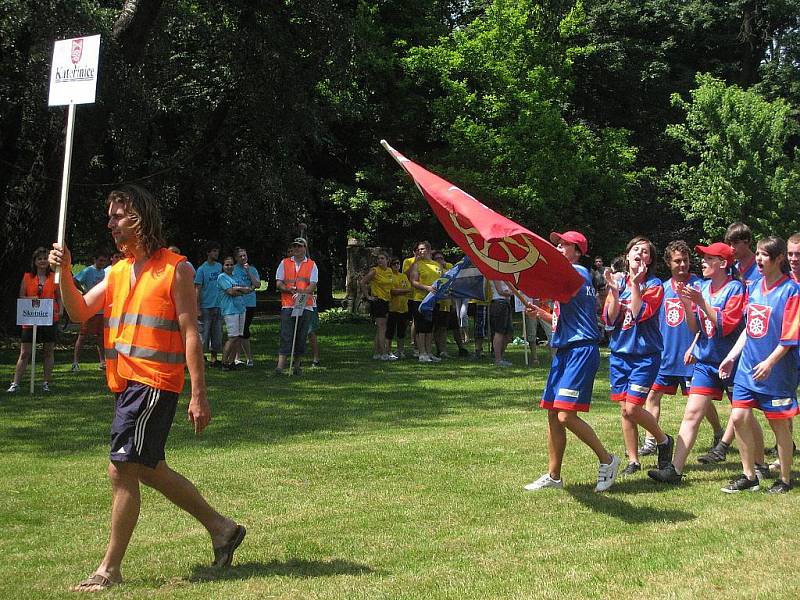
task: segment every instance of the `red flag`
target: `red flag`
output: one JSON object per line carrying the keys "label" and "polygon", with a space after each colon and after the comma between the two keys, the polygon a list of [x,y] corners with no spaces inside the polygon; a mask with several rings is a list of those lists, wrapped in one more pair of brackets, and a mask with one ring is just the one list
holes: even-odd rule
{"label": "red flag", "polygon": [[431,207],[452,240],[469,256],[472,261],[488,279],[508,281],[530,297],[552,299],[564,302],[569,301],[583,284],[583,279],[568,261],[551,243],[511,220],[495,212],[467,193],[445,180],[421,167],[392,148],[384,141],[380,142],[411,177]]}

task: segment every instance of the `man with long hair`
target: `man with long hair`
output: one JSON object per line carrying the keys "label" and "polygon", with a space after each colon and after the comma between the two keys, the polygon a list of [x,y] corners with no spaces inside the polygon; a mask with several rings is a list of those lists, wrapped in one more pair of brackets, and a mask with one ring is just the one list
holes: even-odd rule
{"label": "man with long hair", "polygon": [[[108,199],[108,225],[116,245],[126,256],[111,268],[109,275],[84,295],[79,291],[71,277],[61,277],[60,288],[65,307],[73,321],[82,321],[101,310],[104,314],[104,344],[107,384],[115,396],[115,416],[112,424],[109,473],[113,495],[110,538],[104,558],[93,574],[73,587],[72,591],[89,592],[104,590],[122,582],[121,563],[138,519],[140,507],[140,482],[152,487],[200,521],[210,534],[214,553],[214,566],[229,566],[234,552],[245,536],[245,529],[213,509],[190,481],[166,466],[164,449],[184,380],[184,371],[187,366],[192,384],[187,416],[198,434],[207,426],[211,418],[204,377],[202,348],[197,329],[197,307],[193,282],[195,273],[184,257],[165,249],[161,228],[162,220],[158,204],[146,190],[133,184],[111,192]],[[70,273],[71,257],[68,248],[55,243],[49,257],[50,265]]]}

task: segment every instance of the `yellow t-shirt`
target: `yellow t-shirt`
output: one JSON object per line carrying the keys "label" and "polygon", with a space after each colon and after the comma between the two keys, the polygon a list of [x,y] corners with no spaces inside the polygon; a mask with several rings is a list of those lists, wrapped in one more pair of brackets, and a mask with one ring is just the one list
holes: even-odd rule
{"label": "yellow t-shirt", "polygon": [[401,271],[403,274],[407,274],[411,267],[414,263],[417,257],[413,256],[404,259],[402,265]]}
{"label": "yellow t-shirt", "polygon": [[[408,312],[408,302],[410,298],[411,294],[402,294],[400,295],[392,295],[389,304],[389,311],[403,314]],[[411,290],[411,284],[406,274],[402,273],[393,273],[392,278],[392,289],[399,289],[399,288]]]}
{"label": "yellow t-shirt", "polygon": [[[440,265],[431,259],[422,259],[416,261],[419,277],[418,282],[424,285],[431,285],[441,276],[442,272]],[[416,301],[422,301],[429,292],[415,288],[414,287],[412,299]]]}
{"label": "yellow t-shirt", "polygon": [[374,268],[375,275],[370,281],[370,292],[372,296],[388,302],[391,298],[390,291],[392,287],[392,279],[393,273],[392,268],[376,266]]}

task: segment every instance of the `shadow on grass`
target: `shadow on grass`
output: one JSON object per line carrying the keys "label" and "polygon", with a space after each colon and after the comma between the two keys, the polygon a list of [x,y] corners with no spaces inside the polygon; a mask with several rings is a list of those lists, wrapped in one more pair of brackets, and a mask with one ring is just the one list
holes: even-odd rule
{"label": "shadow on grass", "polygon": [[195,582],[242,580],[260,577],[279,576],[303,578],[324,577],[343,575],[359,575],[372,574],[376,572],[369,566],[341,559],[323,560],[310,560],[293,558],[285,561],[255,562],[242,563],[226,569],[221,569],[197,565],[193,569],[188,581]]}
{"label": "shadow on grass", "polygon": [[[571,486],[564,489],[579,503],[593,511],[613,517],[630,524],[638,524],[660,522],[669,522],[674,523],[688,521],[695,519],[696,515],[687,511],[670,509],[664,509],[651,506],[637,506],[611,495],[596,493],[590,486]],[[664,486],[665,491],[673,488]],[[657,491],[655,488],[648,491]],[[640,482],[630,482],[634,484]]]}

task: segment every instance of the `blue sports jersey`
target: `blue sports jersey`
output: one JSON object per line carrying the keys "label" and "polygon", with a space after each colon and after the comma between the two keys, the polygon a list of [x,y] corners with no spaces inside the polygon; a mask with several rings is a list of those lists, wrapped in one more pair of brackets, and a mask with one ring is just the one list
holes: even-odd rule
{"label": "blue sports jersey", "polygon": [[[664,289],[664,300],[659,311],[659,320],[663,343],[663,347],[659,374],[665,375],[691,377],[693,370],[693,365],[684,365],[684,355],[695,337],[687,325],[685,308],[675,287],[674,279],[669,279],[662,284]],[[698,288],[701,281],[701,279],[695,275],[691,273],[686,285]]]}
{"label": "blue sports jersey", "polygon": [[[253,287],[252,281],[246,270],[238,263],[234,266],[233,273],[233,278],[237,281],[237,285],[244,287]],[[241,296],[245,307],[256,307],[256,293],[254,291]],[[260,280],[260,276],[256,268],[251,265],[249,267],[249,272],[255,276],[256,280]]]}
{"label": "blue sports jersey", "polygon": [[200,308],[218,308],[220,305],[220,300],[221,290],[217,282],[219,276],[222,272],[222,265],[218,261],[211,264],[206,261],[197,270],[195,274],[194,283],[200,286]]}
{"label": "blue sports jersey", "polygon": [[600,333],[597,322],[596,315],[597,302],[596,298],[597,294],[592,282],[590,273],[583,265],[574,264],[574,268],[582,277],[584,281],[583,285],[578,292],[570,301],[564,303],[554,302],[553,330],[551,342],[551,346],[555,348],[565,348],[575,344],[589,342],[598,343],[600,339]]}
{"label": "blue sports jersey", "polygon": [[607,298],[603,313],[603,320],[609,327],[613,327],[609,346],[612,352],[620,354],[639,355],[644,355],[656,353],[660,354],[663,348],[663,342],[657,316],[662,303],[664,292],[661,282],[658,278],[648,275],[647,281],[640,285],[642,300],[642,305],[638,315],[633,315],[629,308],[631,295],[630,282],[627,276],[624,280],[619,291],[620,310],[616,320],[612,323],[608,318],[607,307],[612,297],[610,293]]}
{"label": "blue sports jersey", "polygon": [[695,315],[700,331],[700,335],[692,355],[702,362],[717,365],[725,358],[735,343],[743,327],[742,319],[745,300],[745,289],[743,283],[730,277],[719,290],[711,292],[711,280],[702,281],[699,289],[706,300],[715,310],[715,315],[707,315],[698,307]]}
{"label": "blue sports jersey", "polygon": [[762,274],[758,268],[754,256],[752,261],[746,268],[738,261],[734,264],[739,273],[746,289],[750,287],[755,282],[762,278]]}
{"label": "blue sports jersey", "polygon": [[[794,396],[798,381],[798,333],[800,313],[800,288],[788,276],[784,276],[768,289],[763,278],[749,287],[746,309],[746,324],[745,329],[747,336],[734,382],[752,391],[778,397]],[[781,358],[764,381],[756,381],[751,377],[754,367],[767,358],[778,345],[791,346],[790,351]]]}

